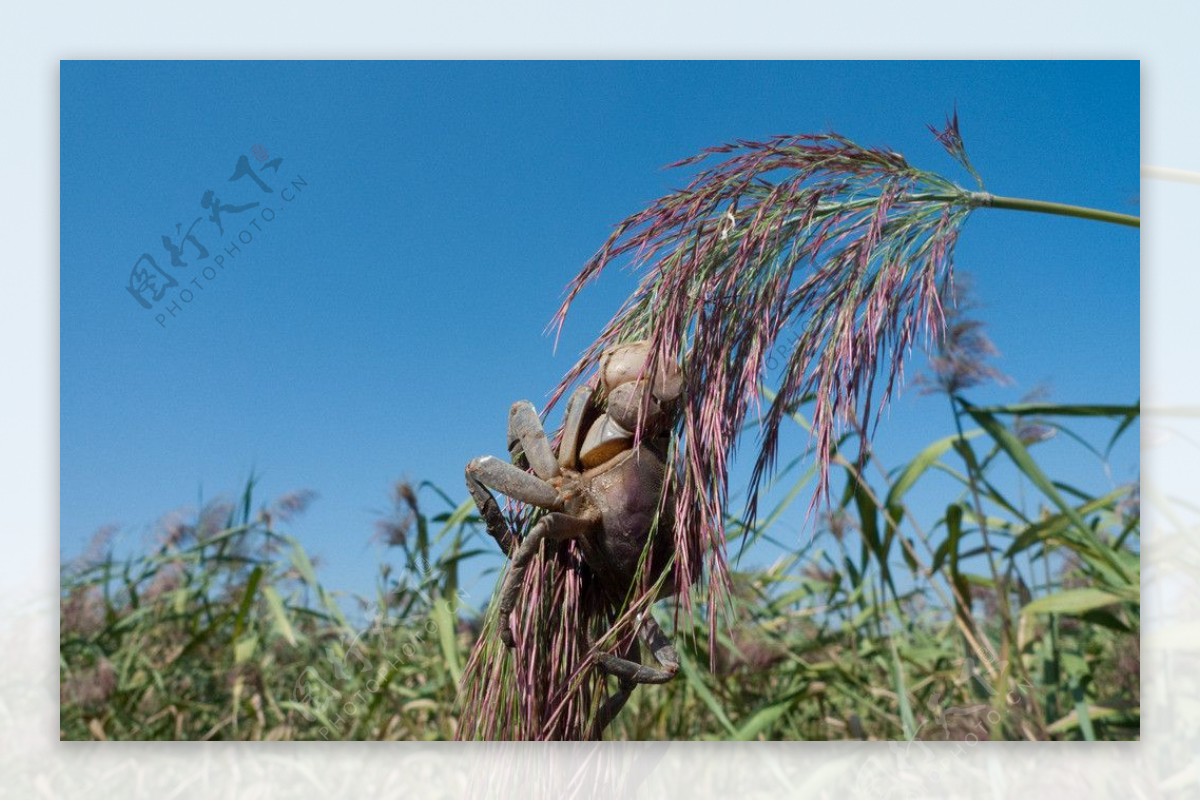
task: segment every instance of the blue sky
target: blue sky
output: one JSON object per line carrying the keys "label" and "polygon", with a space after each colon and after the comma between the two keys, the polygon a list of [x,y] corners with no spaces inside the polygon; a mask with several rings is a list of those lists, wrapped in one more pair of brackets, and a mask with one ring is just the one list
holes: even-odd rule
{"label": "blue sky", "polygon": [[[544,331],[566,283],[620,219],[683,182],[661,165],[731,139],[833,129],[865,144],[888,146],[923,167],[967,181],[925,128],[957,108],[969,153],[991,192],[1139,213],[1139,70],[1137,62],[388,62],[63,62],[61,70],[61,527],[63,556],[75,555],[102,524],[121,525],[120,548],[138,547],[164,512],[238,490],[251,469],[261,475],[262,501],[300,487],[320,496],[291,530],[323,561],[322,576],[331,587],[368,592],[381,554],[369,540],[395,478],[428,479],[462,499],[461,468],[472,455],[503,452],[506,408],[521,397],[539,404],[631,288],[633,278],[616,272],[583,295],[556,350]],[[1042,382],[1058,402],[1129,403],[1139,396],[1139,235],[1132,229],[997,210],[973,214],[957,248],[958,267],[971,273],[989,331],[1004,356],[996,363],[1015,383],[972,393],[978,403],[1013,402]],[[878,451],[893,464],[952,429],[944,401],[909,389],[880,426]],[[149,310],[127,290],[131,270],[144,252],[180,281]],[[1098,487],[1109,479],[1081,451],[1056,442],[1041,451],[1051,473]],[[1118,481],[1137,477],[1137,440],[1132,436],[1112,460]],[[191,228],[208,259],[189,241],[179,255],[189,266],[172,269],[162,236],[179,245]],[[801,504],[782,530],[796,541],[809,536]],[[220,199],[223,235],[201,203],[209,189]],[[264,192],[249,174],[230,182],[241,156],[271,192]]]}

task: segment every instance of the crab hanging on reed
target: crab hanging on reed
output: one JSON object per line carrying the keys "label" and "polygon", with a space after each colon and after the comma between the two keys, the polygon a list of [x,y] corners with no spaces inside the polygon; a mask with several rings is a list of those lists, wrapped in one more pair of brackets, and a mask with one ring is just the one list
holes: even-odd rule
{"label": "crab hanging on reed", "polygon": [[[498,595],[499,636],[510,649],[516,646],[511,616],[522,612],[517,607],[526,573],[544,540],[577,542],[585,563],[614,613],[634,590],[665,577],[662,587],[674,587],[670,506],[663,497],[669,439],[677,418],[683,376],[674,364],[647,376],[648,343],[636,342],[608,348],[599,361],[597,386],[581,385],[569,398],[557,450],[553,447],[532,404],[523,400],[512,405],[507,426],[511,462],[484,455],[471,461],[466,468],[466,483],[489,531],[512,561]],[[600,669],[619,680],[619,689],[598,714],[592,734],[598,736],[621,708],[636,685],[665,683],[675,676],[680,664],[674,646],[650,613],[641,614],[637,632],[660,667],[640,663],[636,639],[621,654],[603,653],[595,658]],[[519,542],[500,510],[492,490],[545,511]]]}
{"label": "crab hanging on reed", "polygon": [[[954,290],[954,249],[966,219],[977,209],[993,207],[1067,215],[1137,225],[1137,218],[1078,207],[990,195],[968,158],[955,113],[941,129],[929,126],[939,142],[978,185],[978,192],[915,166],[891,149],[865,147],[835,133],[786,135],[711,147],[672,166],[696,170],[687,183],[626,218],[570,283],[551,327],[560,329],[582,289],[618,263],[641,275],[639,284],[552,392],[550,408],[596,369],[603,375],[595,394],[572,394],[559,450],[550,447],[530,406],[515,408],[510,440],[537,475],[492,459],[472,463],[467,481],[490,531],[514,563],[499,600],[507,628],[524,578],[525,627],[518,632],[515,661],[488,650],[495,637],[481,639],[465,672],[468,690],[462,737],[560,739],[582,736],[595,717],[596,685],[579,678],[595,664],[612,666],[623,684],[598,719],[623,703],[633,682],[674,670],[660,658],[661,668],[638,667],[625,653],[595,656],[595,636],[636,646],[633,623],[657,652],[655,627],[647,617],[652,594],[629,592],[629,555],[646,553],[650,566],[659,583],[683,613],[706,618],[710,653],[715,653],[720,617],[730,598],[726,525],[731,455],[750,421],[756,431],[742,532],[755,532],[759,495],[776,465],[782,427],[803,404],[812,402],[810,454],[816,477],[809,512],[829,497],[829,477],[841,433],[851,428],[868,438],[902,382],[904,361],[922,337],[937,343],[946,330],[943,302]],[[524,518],[513,526],[530,533],[519,543],[487,486],[549,511],[528,528]],[[643,382],[686,352],[686,370],[669,393],[658,395]],[[607,377],[622,343],[639,343],[621,381]],[[634,408],[640,409],[638,436],[604,436],[606,420],[629,433]],[[653,454],[654,468],[618,468],[622,458],[645,464]],[[593,446],[603,446],[594,466],[579,458]],[[624,531],[608,527],[620,519],[640,521]],[[659,526],[644,526],[652,506]],[[540,569],[525,574],[531,558]]]}

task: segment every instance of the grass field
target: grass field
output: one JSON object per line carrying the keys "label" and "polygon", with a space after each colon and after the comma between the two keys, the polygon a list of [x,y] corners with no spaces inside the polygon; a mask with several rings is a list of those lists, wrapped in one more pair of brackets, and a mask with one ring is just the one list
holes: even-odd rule
{"label": "grass field", "polygon": [[[1139,738],[1139,614],[1140,528],[1137,485],[1115,484],[1101,492],[1087,492],[1047,476],[1037,459],[1040,444],[1053,436],[1100,463],[1121,436],[1137,436],[1138,407],[1033,405],[982,410],[957,397],[946,434],[897,465],[840,456],[857,452],[852,436],[839,443],[832,479],[832,502],[814,536],[765,569],[734,573],[735,604],[722,615],[716,654],[708,651],[706,607],[681,618],[676,635],[683,671],[670,685],[641,687],[605,735],[615,739],[1123,740]],[[474,507],[428,485],[397,484],[394,515],[383,527],[393,559],[380,567],[376,597],[352,597],[323,587],[310,554],[285,530],[311,499],[303,493],[261,504],[250,481],[236,501],[211,504],[186,518],[166,517],[157,542],[143,553],[117,558],[100,537],[94,550],[63,565],[61,583],[61,735],[62,739],[448,740],[457,734],[463,667],[484,623],[459,590],[462,571],[495,548],[480,526]],[[813,478],[801,455],[776,476],[778,506],[762,515],[753,530],[729,520],[730,550],[772,534],[773,527]],[[954,487],[933,519],[920,519],[908,505],[909,494],[935,478]],[[1084,420],[1107,431],[1094,443],[1072,427]],[[675,611],[661,602],[655,612],[670,632]]]}

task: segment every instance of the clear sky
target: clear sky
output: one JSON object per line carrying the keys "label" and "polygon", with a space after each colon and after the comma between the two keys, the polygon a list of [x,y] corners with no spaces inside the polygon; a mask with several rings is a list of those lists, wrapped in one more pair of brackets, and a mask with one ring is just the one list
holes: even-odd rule
{"label": "clear sky", "polygon": [[[914,164],[969,182],[928,132],[957,107],[967,148],[989,191],[1139,213],[1139,70],[1137,62],[433,62],[63,62],[61,72],[61,526],[63,556],[75,555],[102,524],[121,526],[120,549],[141,544],[163,512],[238,491],[252,469],[262,476],[262,502],[292,489],[313,489],[320,498],[291,529],[321,560],[329,587],[368,592],[380,554],[370,538],[396,478],[431,481],[462,499],[462,466],[474,455],[503,452],[507,407],[521,397],[540,403],[632,287],[632,278],[615,272],[581,297],[556,352],[544,331],[566,283],[621,219],[684,181],[661,166],[730,139],[829,130],[901,152]],[[1004,356],[996,363],[1015,383],[972,393],[978,403],[1014,402],[1042,382],[1060,402],[1130,403],[1139,396],[1139,280],[1137,231],[1083,221],[985,209],[972,216],[959,242],[957,265],[972,275],[989,332]],[[894,464],[952,429],[945,402],[909,389],[880,426],[879,453]],[[1056,443],[1042,452],[1051,473],[1098,486],[1107,479],[1081,451]],[[1112,460],[1116,480],[1137,478],[1137,439],[1133,436]],[[808,536],[801,503],[783,529],[795,539]]]}

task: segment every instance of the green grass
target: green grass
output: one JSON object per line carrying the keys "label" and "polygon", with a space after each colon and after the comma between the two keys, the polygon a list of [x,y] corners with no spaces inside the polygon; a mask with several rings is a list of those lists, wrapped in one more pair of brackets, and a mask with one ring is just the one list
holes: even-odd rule
{"label": "green grass", "polygon": [[[956,398],[956,419],[962,425],[898,464],[881,465],[869,452],[859,460],[854,437],[843,437],[834,460],[833,500],[818,537],[805,539],[774,565],[734,574],[736,601],[722,616],[716,652],[709,652],[707,607],[679,617],[682,673],[668,686],[639,688],[605,736],[620,739],[1006,739],[1109,740],[1139,737],[1139,530],[1136,487],[1120,486],[1096,495],[1057,481],[1038,464],[1036,442],[1052,430],[1101,462],[1114,440],[1135,430],[1138,407],[1033,405],[983,409]],[[187,521],[175,519],[147,551],[119,560],[109,551],[63,565],[61,592],[61,737],[65,739],[451,739],[459,719],[459,680],[482,622],[461,600],[459,576],[465,562],[495,556],[469,501],[460,503],[430,486],[397,485],[396,513],[383,529],[394,557],[381,566],[375,598],[362,598],[325,589],[304,547],[281,529],[305,505],[294,497],[256,508],[252,480],[236,503],[212,504]],[[773,529],[814,478],[800,457],[776,477],[777,506],[751,529],[729,520],[730,549],[781,536]],[[908,498],[934,479],[955,485],[935,520],[917,520]],[[1109,424],[1099,443],[1091,443],[1072,429],[1080,420]],[[661,603],[656,612],[669,632],[676,611]]]}

